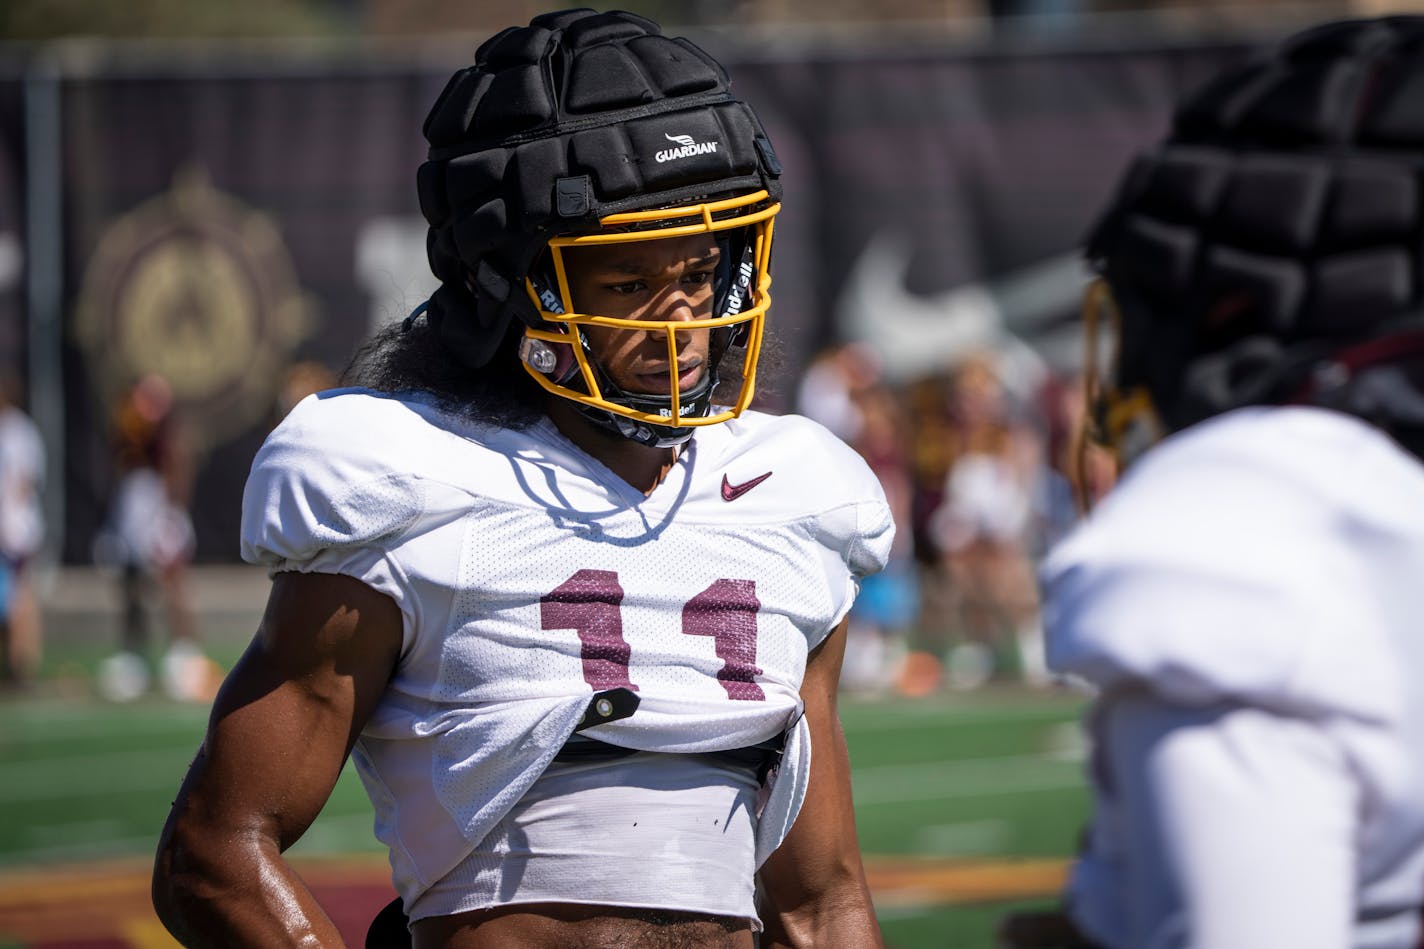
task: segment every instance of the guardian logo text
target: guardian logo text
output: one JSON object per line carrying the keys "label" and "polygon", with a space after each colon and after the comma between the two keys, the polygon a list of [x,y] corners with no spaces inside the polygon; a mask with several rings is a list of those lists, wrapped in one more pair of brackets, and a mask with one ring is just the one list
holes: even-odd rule
{"label": "guardian logo text", "polygon": [[668,140],[675,143],[678,147],[660,150],[655,153],[656,162],[660,163],[692,156],[712,153],[716,154],[719,143],[715,141],[707,142],[697,142],[689,135],[669,135],[665,133],[664,137]]}

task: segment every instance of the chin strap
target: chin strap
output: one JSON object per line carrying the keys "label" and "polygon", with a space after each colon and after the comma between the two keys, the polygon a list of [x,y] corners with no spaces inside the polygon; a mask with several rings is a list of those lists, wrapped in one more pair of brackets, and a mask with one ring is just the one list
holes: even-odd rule
{"label": "chin strap", "polygon": [[[689,426],[659,425],[638,420],[555,393],[559,397],[574,403],[581,415],[600,428],[617,436],[649,447],[666,448],[683,445],[692,437],[693,429]],[[567,346],[561,346],[562,355],[543,340],[525,337],[520,346],[520,359],[535,371],[566,387],[576,382],[579,376],[578,364],[567,353]],[[630,393],[619,388],[593,356],[583,335],[578,333],[579,343],[583,346],[586,360],[596,374],[598,387],[605,401],[646,414],[669,414],[673,404],[670,396]],[[709,363],[704,377],[688,391],[679,394],[680,407],[692,410],[678,412],[684,418],[705,417],[712,411],[712,396],[719,378],[717,370],[722,354],[717,354]]]}
{"label": "chin strap", "polygon": [[689,427],[656,426],[644,423],[589,406],[580,405],[579,409],[583,415],[596,425],[620,437],[648,447],[661,448],[679,447],[692,438],[693,430]]}
{"label": "chin strap", "polygon": [[[628,418],[598,407],[575,402],[581,414],[599,427],[618,436],[649,447],[664,448],[682,446],[692,437],[694,429],[689,426],[663,426]],[[600,377],[600,386],[608,401],[644,412],[653,413],[667,409],[671,404],[670,398],[650,395],[645,396],[623,392],[615,386],[598,364],[593,363]],[[695,413],[681,413],[686,417],[704,417],[710,413],[712,406],[711,397],[717,383],[717,374],[715,368],[710,367],[702,380],[683,396],[683,403],[695,405]]]}

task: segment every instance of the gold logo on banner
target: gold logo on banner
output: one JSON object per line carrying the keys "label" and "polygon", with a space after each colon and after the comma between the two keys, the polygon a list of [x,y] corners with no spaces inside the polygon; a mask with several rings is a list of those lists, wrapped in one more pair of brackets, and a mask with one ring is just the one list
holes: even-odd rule
{"label": "gold logo on banner", "polygon": [[213,189],[201,171],[190,169],[179,173],[171,190],[148,201],[114,221],[102,235],[86,269],[78,305],[76,333],[101,396],[111,405],[123,388],[141,375],[158,373],[167,379],[190,421],[188,435],[202,452],[267,417],[294,347],[314,329],[314,307],[298,286],[289,254],[271,217]]}

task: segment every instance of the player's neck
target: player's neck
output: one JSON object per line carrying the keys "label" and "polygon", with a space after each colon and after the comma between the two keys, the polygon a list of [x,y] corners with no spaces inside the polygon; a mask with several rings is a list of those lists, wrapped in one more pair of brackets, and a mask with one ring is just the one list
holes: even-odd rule
{"label": "player's neck", "polygon": [[612,471],[634,488],[648,496],[662,482],[677,460],[679,449],[649,447],[615,435],[597,426],[582,415],[571,401],[553,397],[547,407],[547,413],[555,426],[566,438]]}

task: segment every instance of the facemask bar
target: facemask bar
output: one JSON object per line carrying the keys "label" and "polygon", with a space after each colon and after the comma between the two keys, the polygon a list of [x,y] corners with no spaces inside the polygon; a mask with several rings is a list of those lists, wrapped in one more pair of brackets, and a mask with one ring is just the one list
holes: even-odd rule
{"label": "facemask bar", "polygon": [[[1162,437],[1164,428],[1148,389],[1140,384],[1125,392],[1118,387],[1116,380],[1122,335],[1122,317],[1107,280],[1098,276],[1087,285],[1082,304],[1085,348],[1083,365],[1084,433],[1077,439],[1076,452],[1077,482],[1086,495],[1088,453],[1091,444],[1108,449],[1120,468]],[[1108,332],[1112,352],[1105,365],[1101,365],[1103,350],[1100,332]],[[1079,509],[1087,510],[1086,497],[1079,497]]]}
{"label": "facemask bar", "polygon": [[[1147,387],[1139,384],[1124,392],[1116,383],[1122,336],[1122,316],[1107,280],[1099,276],[1089,284],[1085,292],[1082,312],[1085,331],[1085,394],[1090,437],[1097,443],[1121,455],[1131,448],[1130,444],[1142,438],[1133,432],[1147,427],[1153,434],[1153,442],[1165,432],[1156,407]],[[1098,364],[1101,355],[1100,326],[1107,322],[1113,351],[1107,365],[1100,368]]]}
{"label": "facemask bar", "polygon": [[[747,195],[698,205],[610,215],[600,220],[604,232],[551,238],[548,245],[562,313],[550,307],[552,300],[542,298],[531,280],[526,280],[526,290],[545,322],[559,329],[526,328],[524,348],[531,347],[530,340],[541,341],[557,354],[553,362],[569,366],[568,371],[546,374],[525,361],[525,369],[545,391],[619,416],[655,426],[686,427],[717,424],[742,414],[755,395],[755,377],[767,309],[771,303],[769,265],[775,215],[780,211],[780,203],[766,204],[767,191]],[[739,311],[705,319],[672,321],[618,318],[575,312],[562,252],[563,248],[671,238],[736,229],[750,229],[750,275],[739,261],[731,261],[730,281],[751,281],[740,294],[734,285],[729,298],[742,301]],[[667,344],[671,388],[667,415],[656,414],[612,401],[599,382],[600,372],[587,353],[579,330],[580,326],[599,326],[618,330],[662,332]],[[731,407],[704,415],[685,415],[678,378],[678,334],[705,329],[729,334],[746,333],[741,390]],[[569,386],[576,376],[582,382],[585,392]],[[716,366],[708,365],[707,373],[715,373]]]}

